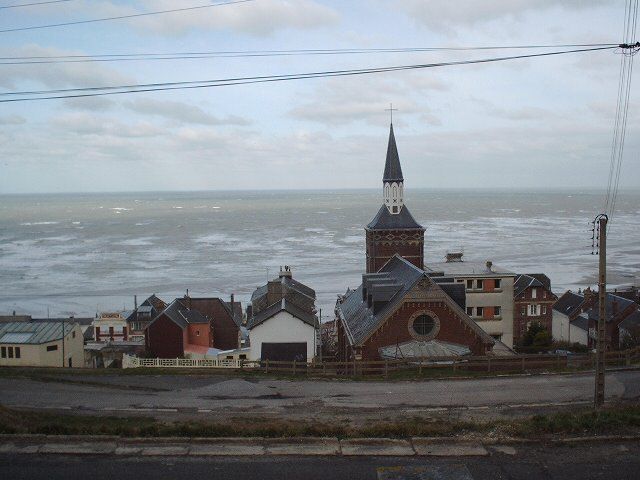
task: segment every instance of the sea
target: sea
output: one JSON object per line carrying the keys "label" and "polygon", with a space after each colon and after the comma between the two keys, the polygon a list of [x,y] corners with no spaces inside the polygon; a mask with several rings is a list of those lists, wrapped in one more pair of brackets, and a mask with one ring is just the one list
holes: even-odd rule
{"label": "sea", "polygon": [[[336,296],[359,284],[365,267],[364,228],[382,204],[382,189],[364,190],[171,192],[70,194],[0,195],[0,314],[30,314],[34,316],[94,316],[97,312],[133,309],[135,294],[139,302],[154,292],[166,301],[182,295],[231,297],[246,304],[255,288],[278,275],[279,267],[290,265],[294,278],[315,289],[324,320],[332,319]],[[592,220],[603,209],[604,192],[593,190],[453,190],[411,189],[406,191],[406,204],[417,221],[425,227],[425,263],[442,262],[447,252],[464,251],[464,259],[492,263],[517,273],[545,273],[550,277],[554,293],[596,285],[598,256],[592,254]],[[608,234],[608,281],[612,288],[638,283],[640,264],[640,191],[620,192]]]}

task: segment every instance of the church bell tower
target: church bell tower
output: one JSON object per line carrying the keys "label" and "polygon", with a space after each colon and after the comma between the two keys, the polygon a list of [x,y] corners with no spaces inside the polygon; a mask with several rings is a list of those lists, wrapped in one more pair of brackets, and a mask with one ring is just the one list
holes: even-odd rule
{"label": "church bell tower", "polygon": [[366,236],[366,273],[376,273],[393,255],[398,254],[421,269],[424,269],[424,228],[414,220],[404,202],[404,182],[392,122],[391,124],[383,180],[383,204],[374,218],[365,228]]}

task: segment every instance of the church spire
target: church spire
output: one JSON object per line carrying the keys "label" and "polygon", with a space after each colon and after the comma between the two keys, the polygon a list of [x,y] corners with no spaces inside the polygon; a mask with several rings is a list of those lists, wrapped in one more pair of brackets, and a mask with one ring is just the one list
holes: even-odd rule
{"label": "church spire", "polygon": [[395,137],[394,135],[393,124],[391,123],[385,167],[383,179],[383,182],[402,182],[403,178]]}
{"label": "church spire", "polygon": [[403,207],[403,177],[393,129],[393,124],[391,123],[385,167],[383,178],[383,191],[384,203],[390,213],[393,215],[399,214]]}

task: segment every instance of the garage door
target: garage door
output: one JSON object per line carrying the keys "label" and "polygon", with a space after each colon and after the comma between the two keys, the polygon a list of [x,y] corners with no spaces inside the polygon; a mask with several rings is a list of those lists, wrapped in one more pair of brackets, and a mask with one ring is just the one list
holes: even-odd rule
{"label": "garage door", "polygon": [[307,357],[307,346],[306,342],[301,342],[299,343],[262,343],[261,350],[261,360],[286,361],[306,361]]}

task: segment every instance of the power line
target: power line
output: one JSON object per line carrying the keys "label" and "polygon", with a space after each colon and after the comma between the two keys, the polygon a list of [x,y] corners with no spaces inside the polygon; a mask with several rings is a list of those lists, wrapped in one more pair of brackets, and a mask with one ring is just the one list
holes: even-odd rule
{"label": "power line", "polygon": [[255,0],[230,0],[228,1],[212,4],[203,5],[173,9],[125,15],[101,18],[60,23],[13,28],[0,30],[0,33],[5,33],[58,27],[92,23],[125,19],[134,18],[146,16],[195,10],[250,2]]}
{"label": "power line", "polygon": [[220,58],[265,57],[288,56],[343,55],[355,54],[390,53],[416,53],[446,51],[467,51],[490,50],[525,49],[569,48],[596,47],[612,47],[618,45],[611,43],[593,43],[587,44],[526,45],[465,47],[412,47],[378,48],[320,49],[274,50],[219,51],[185,52],[153,53],[122,54],[72,55],[46,56],[26,56],[0,57],[0,65],[43,64],[136,61],[176,60],[189,59]]}
{"label": "power line", "polygon": [[192,81],[169,82],[112,86],[62,89],[33,91],[11,92],[0,93],[0,96],[22,96],[22,98],[1,99],[0,103],[25,101],[88,97],[147,92],[186,89],[218,87],[245,84],[265,83],[317,78],[338,77],[421,69],[474,64],[492,63],[511,60],[551,56],[574,53],[609,50],[617,47],[595,47],[590,48],[528,54],[482,59],[458,61],[371,68],[312,72],[280,75],[272,75]]}
{"label": "power line", "polygon": [[625,18],[623,32],[624,44],[620,46],[624,48],[621,59],[615,118],[614,122],[607,191],[605,199],[604,211],[609,214],[609,226],[613,218],[618,196],[626,134],[634,55],[638,52],[640,44],[634,42],[636,37],[638,10],[638,0],[629,0],[625,6]]}
{"label": "power line", "polygon": [[0,6],[0,9],[9,9],[25,7],[34,6],[38,6],[43,5],[60,3],[72,1],[73,0],[52,0],[48,1],[45,1],[29,3],[17,4],[10,5],[4,6]]}

